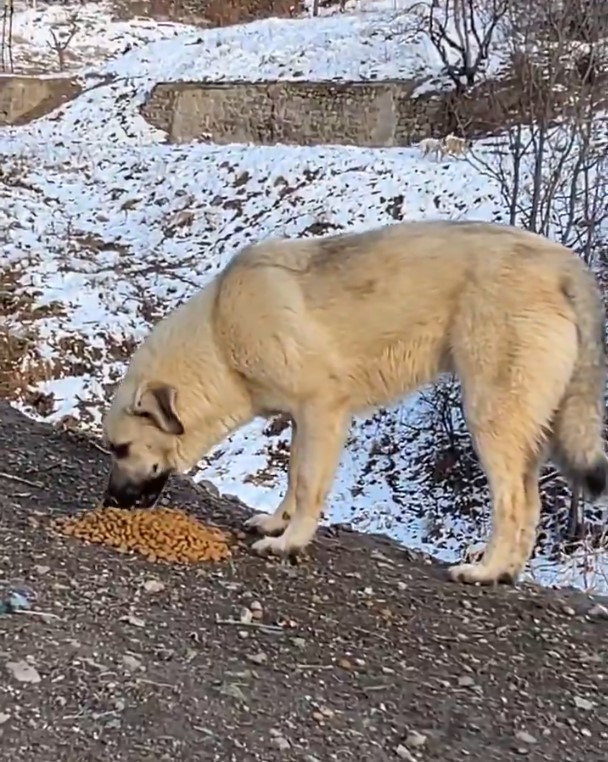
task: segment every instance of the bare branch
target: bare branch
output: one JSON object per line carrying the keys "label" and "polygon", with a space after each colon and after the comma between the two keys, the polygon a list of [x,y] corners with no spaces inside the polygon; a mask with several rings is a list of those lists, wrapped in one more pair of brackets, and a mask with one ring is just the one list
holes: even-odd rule
{"label": "bare branch", "polygon": [[12,46],[14,8],[14,0],[4,0],[2,16],[2,26],[0,50],[2,70],[12,72],[14,69]]}
{"label": "bare branch", "polygon": [[55,30],[51,27],[49,30],[53,43],[49,43],[49,47],[57,53],[59,70],[64,72],[65,68],[65,52],[69,46],[73,38],[79,30],[78,23],[78,14],[73,14],[69,20],[67,30],[62,30],[65,34],[56,34]]}
{"label": "bare branch", "polygon": [[[479,79],[489,60],[491,46],[498,26],[507,12],[510,0],[485,0],[481,3],[470,0],[433,0],[429,13],[427,32],[430,40],[439,54],[447,75],[453,82],[458,92],[474,85]],[[451,63],[449,52],[457,53],[456,62]]]}

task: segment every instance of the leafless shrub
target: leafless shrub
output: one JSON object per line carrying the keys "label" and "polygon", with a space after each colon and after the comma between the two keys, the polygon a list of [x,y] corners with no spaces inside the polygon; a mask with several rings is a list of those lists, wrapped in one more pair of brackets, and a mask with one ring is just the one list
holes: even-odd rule
{"label": "leafless shrub", "polygon": [[290,17],[299,13],[302,9],[301,0],[208,0],[200,5],[204,7],[204,17],[210,26],[224,26],[249,22],[259,18],[265,18],[271,16]]}
{"label": "leafless shrub", "polygon": [[449,77],[458,93],[463,92],[477,83],[489,61],[495,36],[509,5],[509,0],[432,0],[428,16],[428,34],[444,65],[445,74]]}
{"label": "leafless shrub", "polygon": [[434,456],[433,477],[439,481],[459,482],[464,475],[471,475],[471,468],[478,468],[471,438],[467,428],[463,408],[460,384],[454,376],[450,375],[443,378],[428,391],[421,394],[421,401],[428,411],[425,421],[426,428],[432,433],[435,451]]}
{"label": "leafless shrub", "polygon": [[14,0],[4,0],[2,16],[2,26],[0,46],[0,58],[2,70],[12,72],[14,68],[12,48],[13,19],[14,15]]}
{"label": "leafless shrub", "polygon": [[[335,0],[313,0],[311,8],[311,12],[312,16],[318,16],[319,9],[325,7],[335,4]],[[346,8],[346,0],[339,0],[339,10],[342,14]]]}
{"label": "leafless shrub", "polygon": [[79,30],[78,21],[79,19],[78,14],[72,14],[64,24],[58,25],[55,29],[50,28],[50,34],[52,38],[52,43],[48,43],[50,48],[56,53],[58,60],[58,66],[60,72],[66,70],[66,62],[65,57],[66,51],[75,36]]}
{"label": "leafless shrub", "polygon": [[[578,8],[581,0],[564,0],[558,5],[544,7],[542,16],[526,24],[520,16],[514,17],[510,51],[512,86],[517,95],[507,106],[499,97],[492,104],[499,113],[502,109],[505,122],[517,123],[489,153],[473,152],[470,159],[478,168],[496,181],[508,212],[508,222],[550,237],[574,249],[590,264],[604,243],[604,228],[608,218],[608,141],[606,51],[600,41],[576,45],[569,37],[570,3]],[[547,35],[539,40],[538,31],[540,21]]]}

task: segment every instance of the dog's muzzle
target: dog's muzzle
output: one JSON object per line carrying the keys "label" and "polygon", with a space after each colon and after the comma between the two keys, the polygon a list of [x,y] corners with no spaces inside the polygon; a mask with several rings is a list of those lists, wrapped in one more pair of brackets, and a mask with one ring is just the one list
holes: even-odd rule
{"label": "dog's muzzle", "polygon": [[169,478],[169,473],[163,473],[151,479],[140,483],[122,480],[111,473],[102,503],[104,507],[132,508],[139,507],[145,508],[152,507],[160,496]]}

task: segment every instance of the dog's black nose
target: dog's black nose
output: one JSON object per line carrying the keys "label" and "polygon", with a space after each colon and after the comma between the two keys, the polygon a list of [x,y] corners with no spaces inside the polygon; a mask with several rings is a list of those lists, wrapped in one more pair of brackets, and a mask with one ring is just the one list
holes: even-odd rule
{"label": "dog's black nose", "polygon": [[136,483],[129,481],[120,481],[119,485],[116,480],[111,476],[102,501],[103,507],[129,508],[140,507],[146,508],[154,505],[160,496],[169,477],[169,473],[163,473],[142,483]]}
{"label": "dog's black nose", "polygon": [[102,503],[105,508],[111,507],[114,508],[129,508],[134,507],[137,502],[138,497],[138,493],[134,491],[122,491],[118,493],[107,491],[104,495]]}
{"label": "dog's black nose", "polygon": [[136,503],[141,493],[141,488],[130,482],[123,482],[118,485],[111,475],[102,501],[103,507],[128,508],[133,507]]}

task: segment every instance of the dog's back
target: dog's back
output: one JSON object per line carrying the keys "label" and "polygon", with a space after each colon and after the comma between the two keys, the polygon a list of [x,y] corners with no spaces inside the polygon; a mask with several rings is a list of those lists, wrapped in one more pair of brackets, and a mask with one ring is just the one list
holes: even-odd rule
{"label": "dog's back", "polygon": [[352,342],[354,356],[370,358],[383,345],[407,334],[415,342],[417,333],[434,325],[434,332],[444,335],[461,301],[475,296],[504,305],[505,311],[523,308],[559,291],[559,277],[564,268],[578,269],[583,264],[568,250],[541,237],[509,226],[486,223],[436,221],[397,224],[357,234],[345,234],[310,240],[271,240],[247,247],[232,262],[225,274],[228,281],[231,271],[248,270],[257,279],[263,275],[266,298],[275,298],[306,311],[306,319],[318,320],[339,342],[344,353]]}

